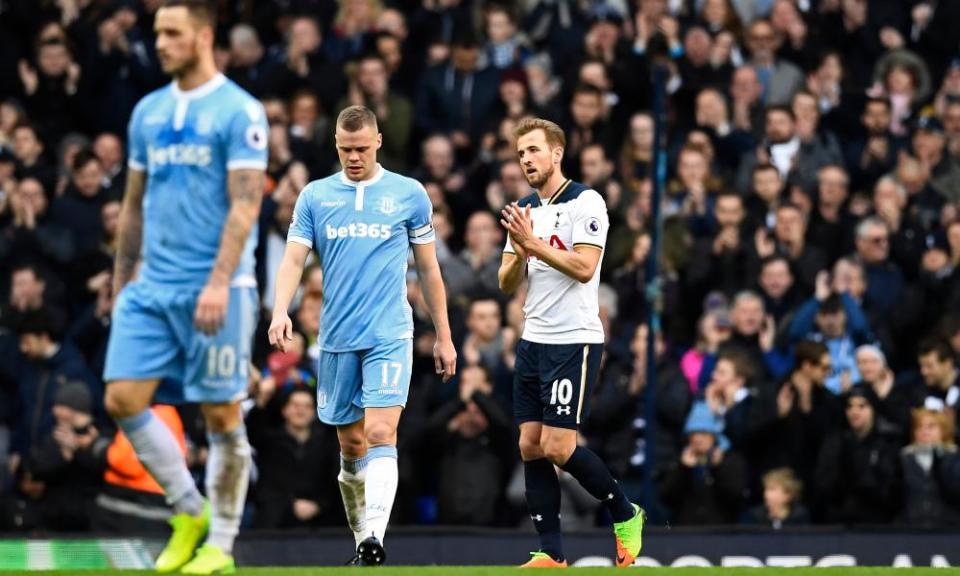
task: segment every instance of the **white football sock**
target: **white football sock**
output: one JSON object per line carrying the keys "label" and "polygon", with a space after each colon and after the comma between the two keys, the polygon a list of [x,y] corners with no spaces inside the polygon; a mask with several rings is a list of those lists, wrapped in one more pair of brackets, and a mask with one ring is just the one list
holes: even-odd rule
{"label": "white football sock", "polygon": [[348,524],[354,535],[356,547],[364,539],[365,513],[365,483],[367,458],[353,460],[345,459],[341,453],[341,470],[338,476],[338,481]]}
{"label": "white football sock", "polygon": [[176,439],[170,430],[149,408],[138,414],[126,418],[116,419],[117,423],[132,444],[139,460],[157,482],[163,489],[167,501],[173,508],[175,513],[186,513],[196,516],[202,513],[204,502],[194,480],[187,467],[184,456]]}
{"label": "white football sock", "polygon": [[219,547],[227,554],[231,554],[235,537],[238,533],[247,493],[251,464],[251,448],[248,441],[245,427],[242,423],[239,427],[229,432],[208,434],[210,448],[206,468],[206,487],[212,511],[208,542]]}
{"label": "white football sock", "polygon": [[376,446],[368,450],[366,458],[368,461],[365,488],[365,537],[374,536],[383,543],[398,484],[397,449],[393,446]]}

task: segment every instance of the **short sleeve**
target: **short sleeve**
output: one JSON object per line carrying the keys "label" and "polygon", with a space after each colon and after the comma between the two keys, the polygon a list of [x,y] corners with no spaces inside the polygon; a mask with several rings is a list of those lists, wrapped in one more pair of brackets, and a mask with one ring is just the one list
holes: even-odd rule
{"label": "short sleeve", "polygon": [[260,103],[252,99],[243,104],[242,109],[232,115],[227,132],[228,137],[226,158],[228,170],[252,169],[259,170],[265,170],[267,166],[268,150],[268,132],[265,111]]}
{"label": "short sleeve", "polygon": [[315,235],[313,217],[310,197],[312,196],[311,192],[313,184],[307,186],[301,191],[294,208],[292,220],[288,231],[287,242],[295,242],[311,248],[313,247]]}
{"label": "short sleeve", "polygon": [[426,191],[420,183],[416,182],[416,188],[413,194],[412,213],[407,222],[408,235],[410,243],[417,244],[426,244],[435,241],[435,233],[432,221],[432,215],[433,209],[432,204]]}
{"label": "short sleeve", "polygon": [[609,219],[605,201],[596,191],[588,190],[583,192],[577,200],[578,206],[573,224],[573,246],[588,245],[604,249],[609,229]]}
{"label": "short sleeve", "polygon": [[506,240],[503,252],[511,254],[516,254],[516,252],[512,245],[511,239],[509,234],[506,235]]}
{"label": "short sleeve", "polygon": [[145,172],[147,168],[147,149],[146,142],[141,130],[143,112],[144,106],[143,104],[144,100],[143,100],[133,109],[128,126],[128,156],[127,165],[130,169],[142,172]]}

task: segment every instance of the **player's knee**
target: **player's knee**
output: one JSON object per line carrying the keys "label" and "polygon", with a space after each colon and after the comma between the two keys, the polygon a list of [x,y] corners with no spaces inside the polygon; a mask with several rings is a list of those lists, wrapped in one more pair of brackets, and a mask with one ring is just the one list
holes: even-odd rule
{"label": "player's knee", "polygon": [[213,433],[223,433],[231,431],[238,427],[242,421],[242,413],[238,405],[232,404],[203,404],[202,410],[208,430]]}
{"label": "player's knee", "polygon": [[348,459],[355,459],[362,458],[366,452],[366,443],[362,435],[353,435],[349,436],[340,436],[339,441],[341,454]]}
{"label": "player's knee", "polygon": [[364,430],[367,446],[396,445],[396,430],[389,422],[368,422]]}
{"label": "player's knee", "polygon": [[108,414],[114,419],[121,419],[136,415],[142,412],[148,408],[148,403],[135,396],[127,393],[122,387],[114,386],[108,386],[104,396],[104,407]]}
{"label": "player's knee", "polygon": [[572,447],[566,442],[559,438],[546,437],[541,440],[540,447],[544,456],[552,463],[558,466],[564,465],[567,461],[575,448],[575,443]]}
{"label": "player's knee", "polygon": [[525,461],[530,461],[539,459],[544,457],[544,455],[540,445],[539,439],[533,438],[528,438],[527,436],[521,435],[519,442],[519,447],[522,459]]}

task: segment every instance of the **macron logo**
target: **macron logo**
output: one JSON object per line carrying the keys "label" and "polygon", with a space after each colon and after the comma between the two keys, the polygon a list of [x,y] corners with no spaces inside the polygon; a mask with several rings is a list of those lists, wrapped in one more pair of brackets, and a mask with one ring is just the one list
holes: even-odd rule
{"label": "macron logo", "polygon": [[173,144],[161,147],[148,146],[148,163],[152,166],[179,165],[206,167],[211,163],[212,157],[211,147],[207,145],[185,144]]}
{"label": "macron logo", "polygon": [[388,239],[391,235],[391,226],[383,224],[370,224],[362,223],[352,223],[347,226],[334,227],[330,225],[326,225],[326,237],[330,240],[348,238],[363,238]]}

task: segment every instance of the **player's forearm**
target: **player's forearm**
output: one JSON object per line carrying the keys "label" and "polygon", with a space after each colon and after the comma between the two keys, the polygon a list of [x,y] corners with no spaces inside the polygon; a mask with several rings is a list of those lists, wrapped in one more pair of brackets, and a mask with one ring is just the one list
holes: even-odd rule
{"label": "player's forearm", "polygon": [[217,258],[209,280],[210,284],[223,285],[229,284],[238,265],[250,233],[258,217],[259,209],[255,211],[248,208],[231,207],[221,236],[220,245]]}
{"label": "player's forearm", "polygon": [[596,269],[596,264],[577,252],[564,250],[553,247],[539,238],[535,238],[528,243],[526,247],[529,254],[545,262],[553,268],[582,283],[590,282]]}
{"label": "player's forearm", "polygon": [[260,212],[264,182],[264,173],[252,170],[230,171],[228,187],[231,200],[231,204],[221,236],[218,255],[208,282],[214,285],[228,285],[239,263],[250,233],[257,221]]}
{"label": "player's forearm", "polygon": [[275,294],[273,312],[274,316],[287,316],[290,304],[297,290],[304,268],[304,263],[294,256],[294,244],[288,243],[287,247],[278,270],[276,278]]}
{"label": "player's forearm", "polygon": [[131,206],[126,201],[121,212],[118,230],[117,249],[114,265],[114,275],[113,280],[114,294],[118,294],[121,289],[133,278],[139,258],[141,246],[143,222],[141,206]]}
{"label": "player's forearm", "polygon": [[434,325],[438,340],[451,340],[452,336],[448,318],[446,296],[439,265],[435,265],[420,270],[420,279],[423,289],[425,300]]}
{"label": "player's forearm", "polygon": [[120,215],[117,236],[117,250],[114,263],[113,286],[113,294],[117,295],[124,286],[133,278],[140,255],[143,227],[142,200],[145,180],[144,173],[136,170],[130,170],[128,174],[125,193]]}
{"label": "player's forearm", "polygon": [[501,291],[507,294],[511,294],[516,291],[523,280],[526,267],[526,261],[518,256],[513,254],[513,257],[504,257],[505,261],[502,263],[498,273],[499,284]]}

